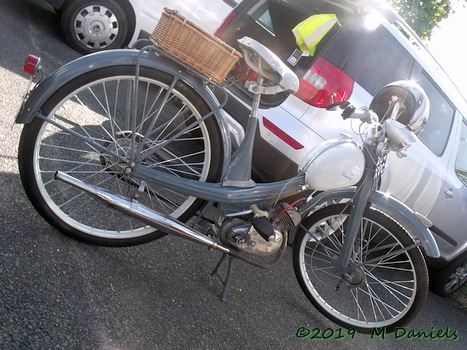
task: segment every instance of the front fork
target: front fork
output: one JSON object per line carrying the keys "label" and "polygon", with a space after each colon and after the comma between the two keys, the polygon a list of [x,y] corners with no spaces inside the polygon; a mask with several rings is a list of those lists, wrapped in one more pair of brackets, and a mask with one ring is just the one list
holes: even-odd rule
{"label": "front fork", "polygon": [[355,195],[350,202],[351,207],[350,214],[345,227],[345,238],[342,250],[340,255],[338,255],[334,261],[334,266],[337,273],[342,276],[345,281],[352,283],[352,274],[348,274],[351,267],[351,260],[355,250],[355,245],[358,235],[361,230],[361,222],[371,194],[375,189],[375,184],[376,180],[375,176],[375,172],[377,165],[377,156],[376,156],[372,145],[364,148],[365,162],[365,166],[366,168],[363,177],[357,186],[357,190]]}

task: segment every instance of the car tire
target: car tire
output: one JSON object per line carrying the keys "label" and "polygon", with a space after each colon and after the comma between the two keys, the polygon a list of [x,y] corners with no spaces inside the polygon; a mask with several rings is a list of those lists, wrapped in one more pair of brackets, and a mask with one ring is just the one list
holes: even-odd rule
{"label": "car tire", "polygon": [[461,286],[467,282],[467,251],[453,260],[446,266],[441,269],[434,271],[432,275],[431,285],[431,289],[439,296],[446,297],[451,295],[458,291]]}
{"label": "car tire", "polygon": [[114,0],[78,0],[76,1],[67,1],[62,9],[60,21],[62,32],[68,44],[77,51],[83,54],[87,54],[103,50],[123,48],[127,45],[131,37],[130,22],[128,15],[120,3]]}

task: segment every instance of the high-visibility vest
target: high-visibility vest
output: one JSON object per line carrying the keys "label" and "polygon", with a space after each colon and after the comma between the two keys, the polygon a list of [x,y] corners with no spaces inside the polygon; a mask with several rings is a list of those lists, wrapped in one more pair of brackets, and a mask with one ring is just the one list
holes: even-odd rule
{"label": "high-visibility vest", "polygon": [[320,14],[316,15],[313,15],[308,18],[297,25],[293,30],[293,32],[296,38],[296,42],[299,47],[304,54],[308,54],[312,55],[315,53],[316,47],[321,40],[328,32],[338,20],[335,14]]}

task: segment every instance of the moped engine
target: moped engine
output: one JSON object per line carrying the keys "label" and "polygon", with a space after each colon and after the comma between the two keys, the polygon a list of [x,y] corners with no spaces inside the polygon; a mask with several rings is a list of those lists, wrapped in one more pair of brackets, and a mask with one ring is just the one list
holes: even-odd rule
{"label": "moped engine", "polygon": [[269,237],[269,239],[264,239],[265,235],[258,232],[256,228],[261,229],[261,226],[255,225],[249,220],[243,220],[239,218],[232,218],[224,223],[220,231],[220,237],[222,242],[247,253],[259,256],[268,256],[273,254],[279,250],[287,238],[287,231],[300,223],[301,219],[299,214],[292,205],[285,203],[279,203],[270,213],[262,212],[257,210],[253,210],[256,214],[261,213],[269,217],[274,235]]}
{"label": "moped engine", "polygon": [[273,239],[266,241],[256,230],[250,222],[239,219],[232,219],[223,224],[220,232],[221,240],[224,244],[227,244],[247,253],[259,256],[268,256],[278,251],[282,244],[284,236],[277,228],[273,226],[275,235]]}

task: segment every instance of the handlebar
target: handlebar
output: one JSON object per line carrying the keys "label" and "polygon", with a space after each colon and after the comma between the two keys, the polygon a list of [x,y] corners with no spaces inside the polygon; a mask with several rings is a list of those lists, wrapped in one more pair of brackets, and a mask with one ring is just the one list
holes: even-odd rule
{"label": "handlebar", "polygon": [[344,109],[341,114],[344,120],[349,119],[358,119],[364,122],[370,123],[373,122],[378,122],[378,116],[372,111],[367,107],[361,107],[358,109],[354,106],[348,101],[343,101],[334,103],[325,108],[326,110],[333,111],[340,109]]}
{"label": "handlebar", "polygon": [[406,156],[406,149],[408,148],[417,141],[416,135],[405,125],[397,121],[397,116],[400,109],[400,105],[398,102],[395,104],[391,114],[388,118],[381,120],[378,115],[367,107],[360,107],[358,109],[347,101],[342,101],[330,105],[325,109],[332,111],[340,109],[343,110],[341,114],[344,120],[347,119],[358,119],[363,123],[367,123],[371,125],[367,131],[372,139],[378,139],[383,143],[388,142],[389,150],[396,151],[399,156]]}
{"label": "handlebar", "polygon": [[[371,123],[372,122],[378,122],[378,117],[375,112],[371,111],[368,107],[362,107],[358,109],[354,109],[356,108],[352,106],[349,106],[343,111],[342,116],[345,119],[351,118],[352,119],[358,119],[362,121],[363,122]],[[353,107],[354,108],[350,110],[346,112],[346,111],[349,107]]]}

